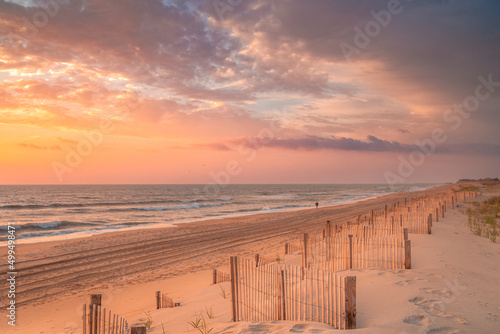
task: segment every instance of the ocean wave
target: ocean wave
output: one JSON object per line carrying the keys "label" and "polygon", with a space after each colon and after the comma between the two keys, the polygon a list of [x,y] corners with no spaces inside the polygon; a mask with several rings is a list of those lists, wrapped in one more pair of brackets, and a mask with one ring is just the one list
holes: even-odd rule
{"label": "ocean wave", "polygon": [[184,203],[192,203],[200,201],[197,199],[191,199],[189,200],[182,200],[179,202]]}
{"label": "ocean wave", "polygon": [[204,207],[215,207],[222,206],[222,204],[220,203],[207,203],[205,204],[181,205],[176,206],[162,207],[139,207],[133,208],[133,210],[144,211],[160,211],[177,210],[181,210],[198,209]]}
{"label": "ocean wave", "polygon": [[35,209],[47,207],[43,205],[3,205],[5,206],[0,206],[0,209]]}
{"label": "ocean wave", "polygon": [[282,193],[280,194],[265,194],[253,195],[249,196],[251,197],[263,200],[289,200],[297,196],[295,195],[297,194],[289,193]]}
{"label": "ocean wave", "polygon": [[[14,224],[15,229],[27,230],[30,229],[59,229],[65,227],[72,226],[89,225],[89,224],[67,221],[51,221],[53,222],[35,223]],[[8,226],[4,225],[2,225],[1,227],[0,225],[0,230],[8,230]]]}
{"label": "ocean wave", "polygon": [[269,207],[265,207],[260,210],[263,211],[267,211],[284,210],[290,209],[301,208],[312,207],[312,205],[284,205],[286,206]]}
{"label": "ocean wave", "polygon": [[230,201],[233,199],[231,198],[220,198],[217,200],[222,201]]}
{"label": "ocean wave", "polygon": [[177,203],[180,201],[164,200],[157,200],[153,201],[127,202],[109,202],[87,203],[53,203],[45,205],[8,205],[0,206],[0,209],[9,210],[37,209],[58,208],[82,208],[89,207],[114,206],[135,205],[154,204]]}
{"label": "ocean wave", "polygon": [[123,229],[129,226],[120,225],[122,226],[108,226],[99,228],[83,229],[72,229],[68,230],[50,231],[37,232],[27,233],[23,233],[17,238],[21,239],[25,239],[41,237],[48,237],[78,233],[89,233],[108,230],[116,230]]}

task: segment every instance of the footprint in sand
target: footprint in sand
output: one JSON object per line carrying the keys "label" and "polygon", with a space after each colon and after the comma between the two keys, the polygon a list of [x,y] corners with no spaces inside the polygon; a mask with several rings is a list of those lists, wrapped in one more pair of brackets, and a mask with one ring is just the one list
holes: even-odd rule
{"label": "footprint in sand", "polygon": [[404,281],[400,281],[395,283],[396,285],[401,286],[406,286],[410,284],[411,283],[410,280],[406,280]]}
{"label": "footprint in sand", "polygon": [[421,288],[419,289],[427,293],[432,294],[448,297],[452,296],[454,294],[449,290],[442,290],[427,288]]}
{"label": "footprint in sand", "polygon": [[428,299],[421,297],[416,297],[409,300],[409,301],[417,306],[423,310],[425,310],[426,314],[430,314],[443,317],[448,318],[454,319],[464,324],[466,323],[465,319],[455,316],[444,311],[445,305],[443,301],[439,300],[432,299]]}
{"label": "footprint in sand", "polygon": [[[378,273],[378,276],[395,276],[393,275],[403,276],[407,275],[411,273],[409,270],[383,270]],[[380,269],[376,269],[374,270],[378,270]]]}
{"label": "footprint in sand", "polygon": [[269,325],[263,324],[256,324],[254,325],[249,325],[248,328],[248,333],[267,333],[271,332],[271,328]]}
{"label": "footprint in sand", "polygon": [[421,278],[411,278],[406,280],[397,282],[395,284],[399,286],[406,286],[410,284],[415,283],[415,282],[425,280]]}
{"label": "footprint in sand", "polygon": [[454,328],[448,327],[440,327],[442,328],[437,328],[427,331],[427,334],[450,334],[459,333],[459,330]]}
{"label": "footprint in sand", "polygon": [[393,272],[396,274],[402,275],[406,275],[410,273],[410,271],[406,270],[400,270]]}
{"label": "footprint in sand", "polygon": [[426,301],[428,300],[422,297],[416,297],[411,299],[410,298],[409,302],[413,303],[417,305],[418,305],[422,302]]}
{"label": "footprint in sand", "polygon": [[436,308],[437,309],[436,305],[437,305],[443,302],[441,301],[432,299],[428,299],[421,297],[416,297],[414,298],[409,300],[409,302],[413,303],[416,305],[426,309]]}
{"label": "footprint in sand", "polygon": [[426,326],[431,324],[431,320],[427,317],[423,315],[413,315],[403,320],[403,322],[414,325],[421,326]]}
{"label": "footprint in sand", "polygon": [[310,326],[306,324],[296,324],[298,325],[294,325],[290,330],[291,333],[302,333]]}
{"label": "footprint in sand", "polygon": [[486,307],[488,306],[488,302],[484,301],[477,301],[477,303],[481,306]]}

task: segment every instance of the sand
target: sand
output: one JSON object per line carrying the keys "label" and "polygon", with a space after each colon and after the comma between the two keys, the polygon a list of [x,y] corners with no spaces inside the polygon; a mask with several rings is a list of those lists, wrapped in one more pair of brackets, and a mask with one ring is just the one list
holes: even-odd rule
{"label": "sand", "polygon": [[[330,326],[313,322],[231,323],[230,298],[224,299],[220,294],[222,288],[229,292],[229,283],[211,285],[211,268],[227,269],[229,255],[252,256],[256,253],[271,256],[284,253],[284,243],[298,238],[301,232],[319,232],[327,219],[339,223],[354,219],[359,214],[367,214],[371,209],[380,210],[386,205],[425,193],[436,193],[452,187],[443,186],[420,193],[394,194],[351,204],[314,209],[266,214],[180,225],[176,228],[136,231],[101,235],[88,238],[18,246],[17,318],[15,330],[7,324],[5,315],[0,325],[0,333],[81,333],[82,304],[88,303],[90,293],[103,293],[103,305],[135,324],[146,320],[146,313],[150,314],[154,324],[148,333],[162,333],[162,323],[166,333],[197,333],[187,323],[203,313],[213,333],[321,333],[334,331]],[[448,210],[446,217],[434,225],[432,235],[409,235],[412,242],[412,270],[353,270],[352,274],[357,276],[357,332],[376,333],[495,333],[500,323],[500,299],[498,259],[500,254],[500,245],[473,235],[465,225],[466,217],[457,210]],[[162,290],[183,306],[177,308],[155,310],[154,292]],[[0,296],[0,303],[5,310],[6,296]],[[292,254],[285,261],[294,261]],[[207,313],[214,314],[210,320]]]}

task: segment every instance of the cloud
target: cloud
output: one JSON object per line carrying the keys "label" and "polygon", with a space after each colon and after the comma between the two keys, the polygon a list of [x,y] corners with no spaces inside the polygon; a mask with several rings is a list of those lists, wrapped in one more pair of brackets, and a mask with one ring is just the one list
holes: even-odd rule
{"label": "cloud", "polygon": [[[344,56],[340,43],[355,45],[355,26],[364,31],[366,23],[375,21],[371,11],[379,12],[387,9],[388,0],[360,1],[345,0],[331,1],[313,1],[291,0],[275,1],[258,0],[240,3],[220,24],[232,29],[248,43],[258,44],[263,53],[273,58],[274,52],[281,56],[280,50],[288,48],[291,57],[275,57],[281,59],[293,59],[293,55],[299,54],[310,63],[335,65],[335,70],[329,71],[329,81],[348,81],[342,75],[342,69],[356,67],[361,70],[349,80],[358,84],[353,96],[373,102],[373,96],[368,100],[366,91],[379,91],[386,102],[391,100],[406,104],[412,113],[429,114],[426,123],[441,121],[443,109],[460,102],[474,92],[478,76],[491,74],[500,81],[500,67],[497,62],[500,57],[500,24],[498,18],[500,14],[500,4],[485,0],[472,1],[464,0],[447,1],[431,0],[401,2],[402,13],[392,16],[391,21],[386,27],[381,27],[380,34],[371,38],[367,46],[360,49],[360,53],[352,56],[350,63]],[[500,140],[493,126],[498,120],[497,103],[492,100],[481,103],[482,115],[478,117],[483,129],[496,140]],[[485,140],[475,128],[476,140]],[[373,116],[378,117],[377,113],[370,109]]]}
{"label": "cloud", "polygon": [[[212,1],[152,0],[106,1],[72,1],[60,6],[57,13],[35,31],[25,21],[42,9],[39,5],[22,6],[20,1],[0,2],[0,53],[0,77],[1,123],[26,124],[49,128],[86,130],[95,128],[101,119],[113,120],[118,134],[148,137],[192,138],[188,142],[203,140],[206,149],[227,150],[231,145],[223,139],[244,136],[249,140],[272,120],[278,119],[289,135],[260,145],[293,150],[327,149],[384,152],[406,152],[414,148],[409,137],[416,137],[442,123],[442,113],[449,105],[460,102],[474,91],[478,75],[492,74],[500,82],[499,5],[484,0],[422,1],[403,2],[404,12],[392,17],[391,23],[348,63],[339,46],[341,42],[353,43],[354,27],[362,27],[373,18],[370,12],[386,9],[388,0],[361,1],[345,0],[332,1],[264,0],[243,1],[222,20],[216,19]],[[449,133],[450,137],[470,143],[499,143],[497,99],[482,102],[481,111],[471,117],[456,134]],[[473,152],[451,145],[440,148],[441,152]],[[476,151],[496,153],[495,146],[477,144]]]}
{"label": "cloud", "polygon": [[61,150],[61,148],[59,145],[47,146],[42,146],[30,143],[20,143],[19,146],[26,148],[34,149],[39,150]]}
{"label": "cloud", "polygon": [[384,152],[408,152],[416,148],[416,146],[403,144],[393,141],[382,140],[374,136],[368,136],[366,140],[361,140],[343,137],[334,137],[328,138],[312,136],[302,138],[256,138],[245,138],[232,141],[232,143],[247,146],[253,148],[269,147],[272,148],[279,148],[291,150],[324,150],[361,151]]}
{"label": "cloud", "polygon": [[[364,140],[345,137],[328,137],[309,136],[297,138],[278,138],[256,137],[244,137],[227,139],[218,143],[200,144],[193,145],[194,148],[202,147],[207,149],[220,150],[224,150],[235,149],[243,147],[254,149],[264,149],[262,148],[293,150],[300,151],[328,150],[347,151],[370,152],[381,152],[410,153],[416,150],[422,151],[418,145],[414,144],[408,144],[381,139],[374,136],[369,136]],[[458,154],[492,156],[500,156],[500,145],[488,143],[463,143],[461,144],[444,144],[436,147],[435,154]]]}

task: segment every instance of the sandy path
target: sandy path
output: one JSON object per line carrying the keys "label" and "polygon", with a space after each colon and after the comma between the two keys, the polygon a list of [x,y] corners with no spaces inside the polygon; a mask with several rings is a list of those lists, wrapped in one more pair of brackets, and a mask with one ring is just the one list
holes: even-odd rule
{"label": "sandy path", "polygon": [[[226,263],[229,255],[252,255],[257,252],[271,256],[278,252],[282,255],[284,242],[296,241],[301,232],[309,232],[320,231],[327,219],[335,223],[343,223],[358,216],[367,214],[371,209],[380,210],[387,204],[403,201],[405,197],[409,198],[443,191],[453,187],[448,185],[421,192],[403,193],[389,195],[352,204],[304,210],[255,215],[243,217],[223,219],[180,225],[176,228],[155,229],[112,233],[74,240],[17,246],[17,266],[18,274],[16,302],[18,306],[28,305],[32,306],[69,295],[102,288],[111,284],[115,286],[130,285],[157,280],[220,266]],[[0,304],[3,308],[7,302],[6,296],[0,295]],[[0,263],[5,266],[5,256]],[[4,246],[1,254],[7,253]]]}

